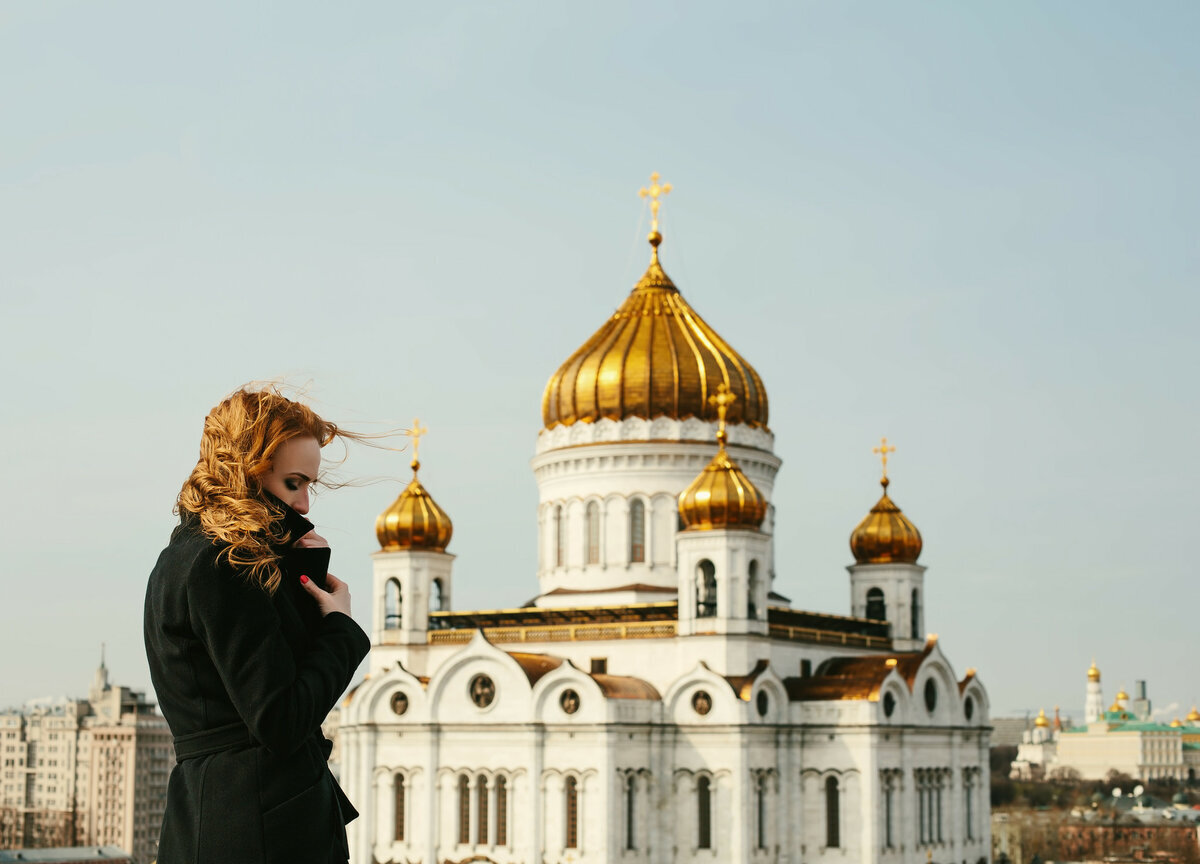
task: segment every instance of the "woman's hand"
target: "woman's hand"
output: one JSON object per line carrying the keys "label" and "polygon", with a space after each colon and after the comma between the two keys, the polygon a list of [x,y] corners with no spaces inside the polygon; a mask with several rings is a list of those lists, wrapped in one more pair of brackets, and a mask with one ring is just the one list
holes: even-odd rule
{"label": "woman's hand", "polygon": [[328,548],[329,544],[327,540],[319,535],[313,530],[299,538],[293,545],[298,548]]}
{"label": "woman's hand", "polygon": [[326,581],[329,591],[320,589],[314,581],[306,576],[301,576],[300,580],[303,588],[314,598],[323,617],[335,611],[351,617],[351,599],[347,584],[337,578],[332,574],[327,574]]}

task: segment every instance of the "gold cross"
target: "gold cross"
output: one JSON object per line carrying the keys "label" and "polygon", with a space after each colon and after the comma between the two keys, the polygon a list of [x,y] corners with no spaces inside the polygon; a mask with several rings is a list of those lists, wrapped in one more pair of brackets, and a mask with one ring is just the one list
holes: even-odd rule
{"label": "gold cross", "polygon": [[888,445],[886,437],[883,437],[879,446],[873,448],[872,452],[881,456],[882,462],[883,477],[887,478],[887,468],[888,454],[896,452],[896,447]]}
{"label": "gold cross", "polygon": [[658,232],[658,213],[660,205],[659,198],[668,194],[673,190],[670,183],[659,184],[660,175],[657,171],[650,175],[650,186],[641,188],[638,195],[643,198],[649,197],[652,217],[651,232]]}
{"label": "gold cross", "polygon": [[419,454],[419,442],[421,437],[428,433],[428,428],[421,426],[419,419],[414,417],[413,426],[410,430],[405,430],[402,434],[412,439],[413,445],[413,455],[412,462],[414,470],[419,467],[418,452]]}
{"label": "gold cross", "polygon": [[708,402],[717,408],[719,423],[717,438],[719,444],[723,447],[727,437],[726,428],[726,418],[728,407],[738,398],[723,380],[719,385],[715,394],[709,396]]}

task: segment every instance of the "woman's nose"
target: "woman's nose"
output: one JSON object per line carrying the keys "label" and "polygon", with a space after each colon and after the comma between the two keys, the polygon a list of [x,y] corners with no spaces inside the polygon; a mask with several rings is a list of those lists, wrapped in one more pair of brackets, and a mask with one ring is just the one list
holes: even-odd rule
{"label": "woman's nose", "polygon": [[298,513],[305,516],[309,511],[309,494],[307,489],[301,489],[292,505],[293,509]]}

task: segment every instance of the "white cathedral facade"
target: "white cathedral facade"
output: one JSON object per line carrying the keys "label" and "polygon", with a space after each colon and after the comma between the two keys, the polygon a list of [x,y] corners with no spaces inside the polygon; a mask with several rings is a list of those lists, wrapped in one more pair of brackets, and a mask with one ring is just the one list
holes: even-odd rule
{"label": "white cathedral facade", "polygon": [[543,397],[543,421],[533,462],[538,488],[539,595],[529,606],[461,612],[452,608],[451,522],[414,475],[411,483],[377,521],[370,674],[344,701],[339,732],[342,784],[362,815],[349,826],[351,864],[782,862],[982,862],[990,858],[988,695],[971,669],[958,678],[937,642],[925,632],[920,533],[885,494],[852,534],[848,616],[801,611],[774,590],[772,491],[781,460],[774,454],[766,391],[756,371],[689,306],[659,264],[656,219],[651,266],[616,313],[552,375]]}

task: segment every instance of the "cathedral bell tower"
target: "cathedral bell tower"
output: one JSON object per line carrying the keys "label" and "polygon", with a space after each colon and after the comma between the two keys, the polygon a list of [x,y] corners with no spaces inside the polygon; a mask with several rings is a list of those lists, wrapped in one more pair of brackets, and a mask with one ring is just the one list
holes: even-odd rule
{"label": "cathedral bell tower", "polygon": [[679,616],[678,635],[709,633],[768,633],[767,602],[771,569],[771,538],[760,530],[767,511],[767,501],[727,452],[726,411],[736,397],[723,383],[711,398],[718,412],[717,453],[679,497],[678,513],[683,526],[676,537]]}
{"label": "cathedral bell tower", "polygon": [[372,639],[374,645],[426,644],[430,611],[441,611],[450,607],[451,571],[454,556],[445,551],[452,535],[452,524],[446,513],[437,505],[418,479],[420,464],[418,457],[419,439],[427,431],[417,419],[408,434],[413,440],[412,479],[396,500],[377,518],[376,532],[381,548],[374,556],[374,603]]}
{"label": "cathedral bell tower", "polygon": [[858,617],[888,621],[895,647],[899,651],[919,650],[925,642],[923,574],[926,568],[916,563],[922,549],[922,538],[916,527],[888,497],[887,458],[896,449],[883,438],[873,452],[881,456],[883,471],[881,482],[884,494],[851,534],[850,544],[856,563],[848,567],[851,585],[851,614]]}

